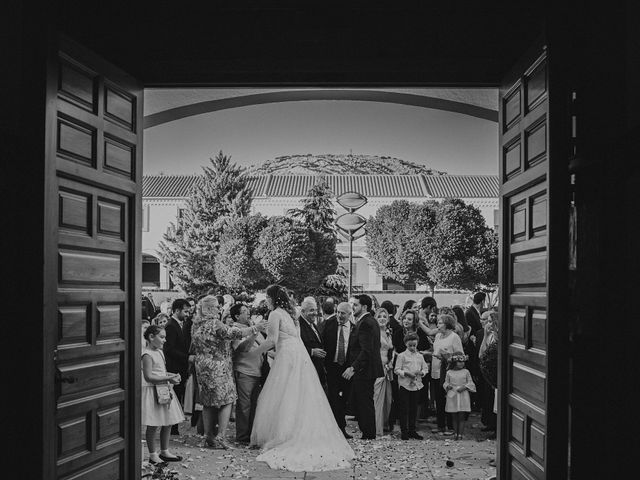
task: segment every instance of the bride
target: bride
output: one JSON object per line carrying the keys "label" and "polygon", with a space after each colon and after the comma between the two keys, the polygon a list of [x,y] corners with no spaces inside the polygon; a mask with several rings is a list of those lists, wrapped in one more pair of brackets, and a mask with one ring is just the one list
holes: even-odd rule
{"label": "bride", "polygon": [[251,444],[263,450],[256,460],[266,462],[271,468],[295,471],[321,471],[350,467],[349,462],[355,455],[336,422],[314,367],[300,337],[299,323],[293,318],[293,306],[285,290],[276,284],[266,289],[267,299],[270,310],[267,341],[260,347],[265,350],[275,346],[276,354],[269,374],[259,397],[251,437]]}

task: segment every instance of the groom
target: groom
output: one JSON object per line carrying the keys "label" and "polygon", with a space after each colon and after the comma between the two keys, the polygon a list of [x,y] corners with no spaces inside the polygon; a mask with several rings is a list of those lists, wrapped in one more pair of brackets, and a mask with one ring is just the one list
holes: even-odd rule
{"label": "groom", "polygon": [[376,439],[375,411],[373,397],[375,379],[384,376],[380,351],[381,347],[379,326],[370,313],[372,308],[372,301],[369,296],[362,294],[355,297],[357,301],[353,302],[355,325],[349,339],[349,357],[348,362],[349,366],[343,373],[344,378],[352,381],[351,390],[352,407],[358,420],[359,427],[362,433],[362,439]]}

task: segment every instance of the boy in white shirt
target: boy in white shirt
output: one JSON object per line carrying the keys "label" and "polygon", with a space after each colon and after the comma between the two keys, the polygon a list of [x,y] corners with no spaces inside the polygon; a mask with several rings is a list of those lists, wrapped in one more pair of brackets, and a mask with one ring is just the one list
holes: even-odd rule
{"label": "boy in white shirt", "polygon": [[406,350],[398,355],[396,361],[395,372],[398,376],[399,394],[399,408],[401,432],[401,440],[407,440],[410,438],[421,440],[424,438],[416,432],[416,420],[419,397],[419,390],[423,388],[422,378],[428,373],[429,369],[428,365],[425,361],[423,355],[417,351],[418,337],[415,333],[409,333],[404,338],[404,342],[406,346]]}

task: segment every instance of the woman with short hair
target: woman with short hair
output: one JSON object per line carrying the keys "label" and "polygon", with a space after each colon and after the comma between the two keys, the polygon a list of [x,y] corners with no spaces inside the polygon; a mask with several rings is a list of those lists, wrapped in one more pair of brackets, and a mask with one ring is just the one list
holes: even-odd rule
{"label": "woman with short hair", "polygon": [[450,357],[455,353],[463,353],[463,349],[461,339],[455,332],[457,322],[454,316],[449,314],[440,314],[438,317],[438,332],[434,340],[433,349],[431,371],[431,381],[436,383],[435,388],[436,396],[435,400],[436,404],[436,408],[437,428],[432,430],[432,433],[441,433],[445,435],[453,435],[453,423],[450,415],[446,414],[445,409],[446,399],[444,390],[442,386],[445,378],[447,362]]}

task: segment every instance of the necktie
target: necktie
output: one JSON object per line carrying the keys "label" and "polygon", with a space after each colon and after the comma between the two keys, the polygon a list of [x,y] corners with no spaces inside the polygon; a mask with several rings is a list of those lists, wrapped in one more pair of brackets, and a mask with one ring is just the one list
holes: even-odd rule
{"label": "necktie", "polygon": [[338,348],[337,359],[337,363],[342,366],[345,362],[345,340],[343,330],[343,324],[339,323],[338,325],[339,327]]}

